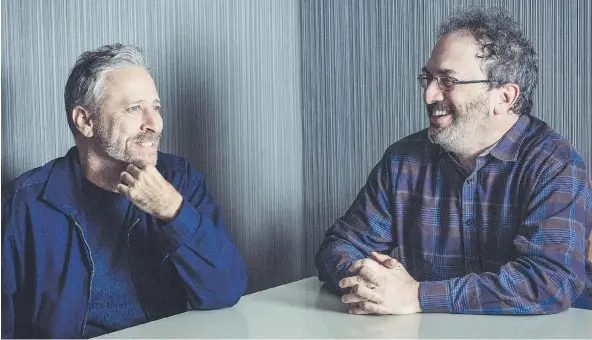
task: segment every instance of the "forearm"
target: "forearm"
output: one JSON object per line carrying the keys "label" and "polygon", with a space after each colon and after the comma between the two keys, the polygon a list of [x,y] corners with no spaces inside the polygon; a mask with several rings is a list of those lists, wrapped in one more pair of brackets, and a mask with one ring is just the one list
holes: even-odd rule
{"label": "forearm", "polygon": [[390,209],[391,165],[391,157],[388,151],[370,173],[366,182],[343,217],[339,218],[327,232],[324,240],[315,258],[315,263],[321,280],[325,282],[330,290],[336,293],[342,294],[346,292],[338,287],[338,281],[345,277],[355,275],[349,272],[349,267],[356,261],[368,257],[372,251],[383,253],[389,253],[394,246],[392,235],[393,227]]}
{"label": "forearm", "polygon": [[213,309],[226,307],[234,305],[240,298],[246,289],[247,277],[245,264],[221,222],[217,225],[208,217],[200,213],[185,201],[183,206],[177,218],[164,227],[167,231],[165,235],[165,242],[168,247],[166,261],[171,261],[184,285],[190,306],[195,309]]}
{"label": "forearm", "polygon": [[341,295],[347,292],[348,289],[344,290],[339,287],[338,283],[342,278],[355,275],[348,270],[352,263],[367,256],[351,245],[341,240],[331,237],[327,237],[315,257],[315,264],[319,275],[319,279],[325,283],[327,288],[333,293]]}
{"label": "forearm", "polygon": [[[472,273],[465,276],[448,280],[427,282],[421,282],[419,290],[421,307],[424,312],[462,313],[481,314],[551,314],[560,312],[570,307],[571,303],[582,291],[584,284],[584,278],[574,274],[574,269],[556,265],[549,261],[537,261],[524,257],[501,267],[500,273]],[[574,267],[584,266],[583,262],[577,263],[571,262]]]}

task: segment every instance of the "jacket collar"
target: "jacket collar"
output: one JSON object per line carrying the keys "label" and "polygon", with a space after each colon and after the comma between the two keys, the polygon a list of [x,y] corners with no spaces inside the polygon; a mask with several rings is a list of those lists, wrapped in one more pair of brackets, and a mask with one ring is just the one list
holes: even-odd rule
{"label": "jacket collar", "polygon": [[76,216],[81,207],[79,203],[83,202],[82,181],[82,173],[80,164],[79,153],[77,147],[72,147],[65,156],[57,160],[50,172],[45,186],[40,197],[66,214]]}

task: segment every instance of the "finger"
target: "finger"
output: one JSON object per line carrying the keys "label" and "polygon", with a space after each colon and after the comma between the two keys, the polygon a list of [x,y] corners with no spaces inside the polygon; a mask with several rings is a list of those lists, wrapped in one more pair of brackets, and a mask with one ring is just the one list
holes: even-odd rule
{"label": "finger", "polygon": [[349,269],[350,272],[358,272],[363,266],[374,267],[379,264],[377,262],[371,259],[367,258],[356,261],[352,264]]}
{"label": "finger", "polygon": [[397,268],[401,268],[402,266],[402,264],[396,260],[392,258],[391,258],[382,263],[384,264],[383,265],[392,269]]}
{"label": "finger", "polygon": [[391,258],[390,256],[376,252],[372,251],[370,255],[371,255],[371,258],[380,263],[382,263],[387,260]]}
{"label": "finger", "polygon": [[374,288],[378,286],[378,281],[371,281],[369,280],[365,277],[360,275],[356,275],[356,276],[349,277],[343,278],[345,279],[340,280],[339,284],[341,288],[344,288],[353,287],[356,285],[363,285],[369,288]]}
{"label": "finger", "polygon": [[137,179],[139,176],[141,172],[141,169],[137,166],[135,164],[131,164],[131,163],[126,167],[126,171],[132,175],[133,177]]}
{"label": "finger", "polygon": [[354,314],[362,315],[373,314],[389,314],[385,307],[370,301],[360,301],[362,302],[352,304],[349,309],[349,313]]}
{"label": "finger", "polygon": [[352,290],[350,294],[352,293],[356,295],[362,299],[363,300],[367,301],[371,301],[379,304],[384,302],[382,301],[384,301],[381,295],[377,294],[376,291],[373,290],[365,286],[361,285],[356,285]]}
{"label": "finger", "polygon": [[350,305],[350,307],[348,311],[350,314],[363,315],[372,314],[358,305],[360,304],[353,304],[355,305]]}
{"label": "finger", "polygon": [[382,305],[371,301],[362,301],[364,302],[360,302],[360,307],[361,307],[365,310],[371,314],[389,314],[385,306]]}
{"label": "finger", "polygon": [[366,314],[390,314],[383,305],[370,301],[363,301],[358,304],[358,308],[359,308],[363,309]]}
{"label": "finger", "polygon": [[126,172],[122,172],[120,175],[120,180],[122,184],[126,184],[128,186],[132,186],[135,182],[136,180],[130,173]]}
{"label": "finger", "polygon": [[341,297],[341,301],[344,303],[348,304],[357,303],[363,301],[365,301],[365,299],[356,294],[352,293],[348,294],[346,294]]}
{"label": "finger", "polygon": [[392,269],[395,268],[401,264],[395,259],[387,255],[381,254],[376,252],[372,252],[371,255],[372,258],[383,265]]}
{"label": "finger", "polygon": [[362,278],[375,285],[375,286],[379,286],[380,285],[376,271],[375,271],[369,267],[365,266],[360,269],[359,274]]}
{"label": "finger", "polygon": [[127,186],[123,184],[118,184],[117,187],[117,191],[121,194],[126,195],[124,196],[129,197],[129,192],[130,188]]}

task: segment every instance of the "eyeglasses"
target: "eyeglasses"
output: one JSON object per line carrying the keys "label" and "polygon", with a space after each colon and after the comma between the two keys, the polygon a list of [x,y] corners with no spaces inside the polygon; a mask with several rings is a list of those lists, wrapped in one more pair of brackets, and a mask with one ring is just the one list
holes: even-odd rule
{"label": "eyeglasses", "polygon": [[460,84],[488,83],[492,82],[489,80],[481,80],[461,81],[451,77],[443,76],[437,76],[435,77],[431,75],[427,74],[420,74],[417,78],[422,88],[427,88],[433,79],[436,79],[439,87],[443,91],[450,91],[454,89],[455,85]]}

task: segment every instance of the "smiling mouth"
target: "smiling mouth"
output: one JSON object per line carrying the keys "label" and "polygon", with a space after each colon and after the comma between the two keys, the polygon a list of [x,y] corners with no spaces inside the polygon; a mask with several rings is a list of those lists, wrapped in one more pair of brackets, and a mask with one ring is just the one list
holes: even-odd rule
{"label": "smiling mouth", "polygon": [[451,114],[451,112],[447,110],[443,111],[436,111],[431,114],[431,117],[440,117],[445,116]]}
{"label": "smiling mouth", "polygon": [[432,110],[430,113],[429,118],[429,122],[431,127],[434,128],[443,128],[451,124],[453,119],[452,117],[453,111],[451,110]]}
{"label": "smiling mouth", "polygon": [[142,147],[148,148],[152,147],[156,147],[156,142],[137,142],[136,144]]}

